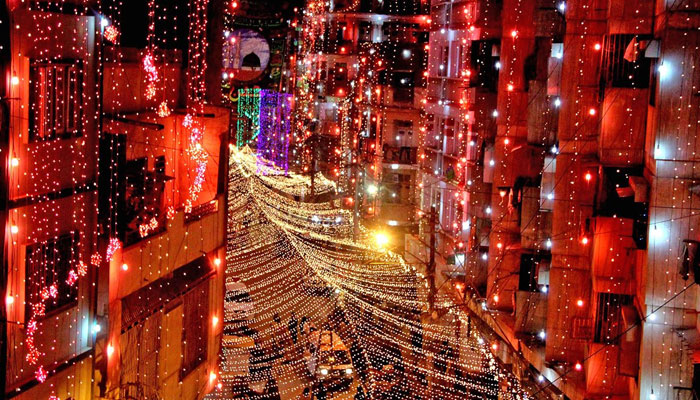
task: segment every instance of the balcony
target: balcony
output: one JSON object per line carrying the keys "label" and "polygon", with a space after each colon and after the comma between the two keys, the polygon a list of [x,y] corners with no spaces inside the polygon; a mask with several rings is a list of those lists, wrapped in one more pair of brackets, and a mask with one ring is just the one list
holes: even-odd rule
{"label": "balcony", "polygon": [[383,160],[385,163],[404,164],[417,164],[417,147],[402,147],[384,146],[384,156]]}
{"label": "balcony", "polygon": [[515,319],[514,330],[516,334],[529,335],[533,335],[545,330],[546,326],[547,306],[547,294],[539,291],[526,291],[520,290],[515,293]]}

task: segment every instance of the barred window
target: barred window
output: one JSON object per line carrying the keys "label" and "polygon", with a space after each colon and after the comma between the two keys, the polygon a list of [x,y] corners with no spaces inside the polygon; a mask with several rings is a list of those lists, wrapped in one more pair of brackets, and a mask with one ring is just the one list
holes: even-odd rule
{"label": "barred window", "polygon": [[209,308],[209,285],[207,280],[193,290],[184,295],[183,304],[184,311],[182,336],[183,340],[183,360],[181,377],[183,378],[199,366],[207,357],[207,344],[208,326],[207,319]]}
{"label": "barred window", "polygon": [[66,138],[80,136],[81,130],[83,89],[82,64],[79,60],[47,63],[33,62],[30,66],[30,120],[29,137],[31,141],[49,140],[57,138]]}
{"label": "barred window", "polygon": [[606,87],[631,88],[649,88],[651,72],[651,59],[644,56],[644,50],[649,43],[650,37],[645,35],[623,34],[615,34],[606,37],[603,55],[603,79]]}
{"label": "barred window", "polygon": [[26,292],[27,315],[31,315],[31,305],[40,302],[42,289],[55,285],[57,292],[57,297],[50,297],[44,302],[47,314],[76,302],[78,292],[77,285],[71,285],[67,283],[71,266],[79,260],[78,247],[78,233],[71,233],[59,237],[53,240],[31,245],[26,248]]}
{"label": "barred window", "polygon": [[623,315],[622,310],[624,306],[632,305],[633,296],[628,295],[609,293],[598,293],[598,302],[595,317],[595,323],[594,342],[599,343],[604,343],[617,344],[619,341],[619,335],[623,332],[624,326]]}

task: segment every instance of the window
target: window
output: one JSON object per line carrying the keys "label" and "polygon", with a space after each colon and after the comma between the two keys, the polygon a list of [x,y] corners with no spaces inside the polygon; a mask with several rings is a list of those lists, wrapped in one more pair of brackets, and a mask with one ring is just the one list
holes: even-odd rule
{"label": "window", "polygon": [[449,50],[447,46],[441,46],[439,56],[438,72],[437,76],[443,77],[447,76],[447,72],[449,67]]}
{"label": "window", "polygon": [[345,63],[336,63],[334,68],[334,72],[335,80],[340,82],[344,82],[347,81],[347,75],[348,77],[347,68],[347,64]]}
{"label": "window", "polygon": [[630,181],[630,177],[643,177],[643,171],[641,167],[624,168],[614,167],[603,167],[602,181],[598,188],[596,210],[596,214],[602,216],[632,219],[634,221],[633,230],[633,238],[636,244],[639,249],[645,249],[647,245],[648,217],[648,203],[635,200],[634,191],[631,186]]}
{"label": "window", "polygon": [[392,77],[393,95],[393,100],[396,102],[413,102],[414,95],[413,86],[413,73],[409,72],[395,72]]}
{"label": "window", "polygon": [[623,331],[625,325],[623,319],[623,308],[632,304],[633,297],[628,295],[609,293],[598,293],[598,303],[596,308],[595,323],[594,342],[603,343],[615,344],[619,342],[619,336]]}
{"label": "window", "polygon": [[[121,221],[121,231],[125,234],[124,241],[125,246],[135,243],[145,236],[160,232],[165,228],[164,199],[165,181],[172,179],[159,172],[159,170],[165,171],[165,161],[164,157],[155,158],[155,171],[149,171],[147,157],[126,161],[125,176],[126,192],[124,196],[125,206],[125,211]],[[142,233],[141,227],[151,224],[154,218],[158,223],[156,227]]]}
{"label": "window", "polygon": [[471,43],[471,66],[470,87],[480,87],[495,92],[498,84],[498,72],[497,63],[499,59],[499,40],[478,40]]}
{"label": "window", "polygon": [[78,137],[81,133],[82,108],[82,62],[41,63],[35,62],[30,65],[30,121],[29,136],[31,141],[48,140],[58,138]]}
{"label": "window", "polygon": [[603,54],[603,75],[605,87],[632,88],[649,88],[651,69],[651,59],[645,57],[644,50],[650,38],[638,35],[628,34],[609,35],[605,41],[605,51]]}
{"label": "window", "polygon": [[362,21],[364,22],[360,22],[359,29],[359,42],[371,42],[372,40],[371,33],[372,35],[372,26],[370,22],[368,22]]}
{"label": "window", "polygon": [[196,288],[184,296],[183,303],[184,314],[182,331],[183,345],[183,361],[181,378],[183,378],[199,366],[206,358],[207,346],[209,303],[209,285],[207,280]]}
{"label": "window", "polygon": [[78,289],[76,285],[70,286],[67,282],[71,268],[79,259],[78,248],[78,233],[71,233],[59,237],[51,241],[31,245],[26,248],[26,292],[27,315],[31,315],[30,305],[41,301],[41,290],[55,285],[58,295],[54,298],[50,297],[45,302],[46,314],[77,302]]}
{"label": "window", "polygon": [[397,135],[412,135],[413,133],[413,121],[409,120],[394,120],[394,124],[395,130]]}
{"label": "window", "polygon": [[551,255],[548,253],[536,254],[527,253],[521,254],[518,291],[538,292],[539,288],[539,276],[541,271],[544,272],[549,269],[549,266],[551,262]]}

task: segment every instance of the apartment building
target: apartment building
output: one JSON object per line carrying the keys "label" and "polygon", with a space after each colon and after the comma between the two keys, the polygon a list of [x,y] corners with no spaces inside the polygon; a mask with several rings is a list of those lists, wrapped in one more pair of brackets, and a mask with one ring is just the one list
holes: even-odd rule
{"label": "apartment building", "polygon": [[[0,5],[2,34],[2,108],[4,223],[2,344],[3,398],[34,399],[153,398],[195,398],[216,389],[223,303],[225,225],[224,182],[229,127],[229,109],[211,106],[193,108],[186,98],[184,61],[180,52],[121,48],[116,44],[119,26],[95,11],[98,3],[25,3],[10,1]],[[144,58],[149,54],[159,79],[151,94]]]}
{"label": "apartment building", "polygon": [[[97,280],[99,263],[91,261],[92,256],[100,254],[97,214],[97,154],[99,134],[98,98],[98,54],[95,40],[100,24],[85,5],[69,5],[60,10],[13,1],[3,2],[0,6],[2,13],[2,101],[3,207],[3,277],[2,351],[3,397],[26,399],[47,398],[51,395],[90,399],[90,386],[80,382],[90,382],[94,361],[95,336],[92,328],[98,317],[94,284]],[[52,30],[59,25],[65,29]]]}
{"label": "apartment building", "polygon": [[[698,7],[697,3],[585,1],[502,1],[432,2],[425,141],[424,145],[422,215],[436,212],[438,282],[448,280],[456,295],[467,297],[466,307],[493,329],[495,337],[511,350],[509,363],[534,370],[543,391],[553,388],[572,399],[596,398],[629,399],[692,398],[697,392],[695,372],[697,341],[697,288],[693,285],[697,239],[697,193],[694,154],[697,134],[697,78]],[[430,228],[424,225],[420,235],[407,236],[407,258],[426,263]]]}
{"label": "apartment building", "polygon": [[[200,112],[193,112],[181,96],[185,72],[179,50],[153,52],[164,84],[150,100],[141,84],[148,81],[141,63],[147,51],[127,48],[111,48],[106,51],[104,82],[104,128],[100,144],[101,200],[113,206],[103,206],[99,209],[117,210],[103,216],[111,237],[117,237],[123,245],[115,253],[109,266],[108,305],[110,323],[103,341],[106,358],[100,365],[104,388],[100,395],[106,398],[154,396],[195,399],[214,389],[218,381],[218,356],[223,314],[223,290],[225,267],[225,172],[221,164],[226,156],[230,125],[230,110],[224,107],[206,106]],[[201,148],[206,155],[206,167],[198,195],[192,199],[193,182],[198,179],[199,161],[192,157],[193,129],[201,130]]]}
{"label": "apartment building", "polygon": [[[308,38],[305,42],[311,51],[300,51],[305,58],[297,64],[304,70],[298,74],[307,80],[312,95],[308,105],[315,108],[318,119],[310,122],[306,136],[314,136],[315,158],[316,169],[337,180],[345,206],[352,206],[357,199],[362,206],[362,216],[382,226],[406,228],[415,223],[413,218],[417,195],[417,158],[420,134],[418,121],[422,118],[422,100],[425,94],[425,78],[422,74],[426,60],[428,20],[426,2],[415,1],[397,2],[362,1],[358,2],[334,2],[322,12],[308,13],[306,18],[318,18],[323,21],[311,42]],[[353,196],[357,188],[358,197]]]}

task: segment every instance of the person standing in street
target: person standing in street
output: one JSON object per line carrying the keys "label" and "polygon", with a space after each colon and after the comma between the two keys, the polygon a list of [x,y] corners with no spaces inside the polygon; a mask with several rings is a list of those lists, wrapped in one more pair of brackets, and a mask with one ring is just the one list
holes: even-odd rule
{"label": "person standing in street", "polygon": [[294,344],[296,344],[298,339],[298,321],[296,317],[296,315],[294,311],[292,311],[291,314],[288,324],[288,329],[292,340]]}
{"label": "person standing in street", "polygon": [[314,399],[317,400],[327,400],[327,393],[326,389],[323,384],[319,384],[315,386],[314,395]]}

